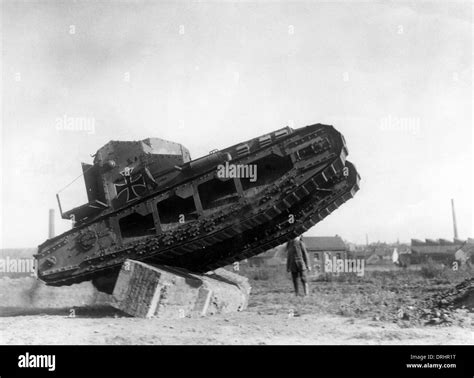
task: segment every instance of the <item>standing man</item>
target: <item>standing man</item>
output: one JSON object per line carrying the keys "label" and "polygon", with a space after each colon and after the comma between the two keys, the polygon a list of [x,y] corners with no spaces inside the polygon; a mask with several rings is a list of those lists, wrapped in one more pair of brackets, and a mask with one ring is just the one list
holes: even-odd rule
{"label": "standing man", "polygon": [[309,263],[308,254],[306,248],[303,242],[301,237],[297,237],[287,242],[286,249],[287,247],[287,271],[291,273],[296,297],[299,295],[298,284],[298,280],[302,281],[305,297],[309,292],[309,287],[307,281],[307,277],[306,270],[312,270]]}

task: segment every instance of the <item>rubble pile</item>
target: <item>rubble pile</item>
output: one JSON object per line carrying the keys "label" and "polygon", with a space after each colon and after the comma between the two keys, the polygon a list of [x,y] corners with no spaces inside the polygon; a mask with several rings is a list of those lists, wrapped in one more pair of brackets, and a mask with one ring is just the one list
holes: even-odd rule
{"label": "rubble pile", "polygon": [[437,294],[427,300],[425,305],[421,310],[420,318],[426,324],[436,325],[445,323],[447,324],[468,325],[472,320],[472,315],[474,312],[474,278],[469,278],[452,288]]}
{"label": "rubble pile", "polygon": [[453,288],[437,294],[433,299],[437,306],[442,308],[451,306],[458,307],[465,307],[470,309],[471,311],[474,310],[474,278],[470,278],[465,280]]}
{"label": "rubble pile", "polygon": [[422,299],[410,298],[402,302],[405,302],[394,308],[387,307],[389,310],[388,316],[376,314],[371,320],[379,320],[390,319],[401,326],[418,325],[456,325],[464,327],[470,327],[474,325],[474,278],[469,278],[452,288],[436,293],[437,294]]}

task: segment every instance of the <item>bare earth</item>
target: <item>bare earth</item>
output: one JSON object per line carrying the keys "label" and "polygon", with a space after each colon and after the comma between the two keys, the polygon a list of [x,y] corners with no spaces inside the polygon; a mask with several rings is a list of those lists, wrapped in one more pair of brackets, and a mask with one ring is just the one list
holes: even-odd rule
{"label": "bare earth", "polygon": [[[327,282],[311,282],[311,295],[306,298],[295,298],[288,278],[281,270],[244,272],[251,279],[252,291],[248,309],[240,313],[222,314],[206,318],[148,319],[132,318],[110,307],[84,305],[75,307],[75,317],[69,317],[71,308],[50,309],[24,308],[4,309],[0,313],[0,344],[244,344],[449,344],[474,344],[474,314],[466,309],[460,309],[451,321],[440,324],[427,324],[426,319],[417,315],[422,309],[423,299],[462,280],[463,276],[447,277],[442,276],[427,279],[414,272],[373,273],[359,279]],[[400,308],[405,315],[400,317]]]}
{"label": "bare earth", "polygon": [[227,315],[218,315],[211,318],[195,319],[188,318],[173,320],[122,318],[88,318],[44,315],[8,317],[0,318],[0,344],[168,344],[326,344],[474,344],[474,332],[470,329],[458,326],[440,327],[416,327],[402,328],[398,324],[335,316],[306,315],[290,318],[287,314],[255,316],[251,311]]}

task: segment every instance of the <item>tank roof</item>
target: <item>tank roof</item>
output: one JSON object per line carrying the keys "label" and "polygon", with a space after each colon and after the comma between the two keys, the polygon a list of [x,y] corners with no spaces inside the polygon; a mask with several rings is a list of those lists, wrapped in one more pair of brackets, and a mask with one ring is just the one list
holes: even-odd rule
{"label": "tank roof", "polygon": [[135,154],[170,155],[178,155],[183,157],[183,162],[190,161],[191,157],[188,149],[179,143],[158,138],[147,138],[140,141],[110,141],[99,149],[97,151],[94,161],[95,164],[101,164],[110,159],[114,155],[118,156],[122,155]]}

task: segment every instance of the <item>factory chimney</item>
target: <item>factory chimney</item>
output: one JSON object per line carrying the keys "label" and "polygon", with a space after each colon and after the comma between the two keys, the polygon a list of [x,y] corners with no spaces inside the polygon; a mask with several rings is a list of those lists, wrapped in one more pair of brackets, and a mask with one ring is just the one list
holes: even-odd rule
{"label": "factory chimney", "polygon": [[455,200],[451,199],[452,210],[453,224],[454,234],[454,238],[458,239],[458,234],[457,227],[455,211],[454,205],[454,201]]}
{"label": "factory chimney", "polygon": [[54,209],[49,209],[49,228],[48,232],[49,238],[53,238],[55,236],[54,221]]}

